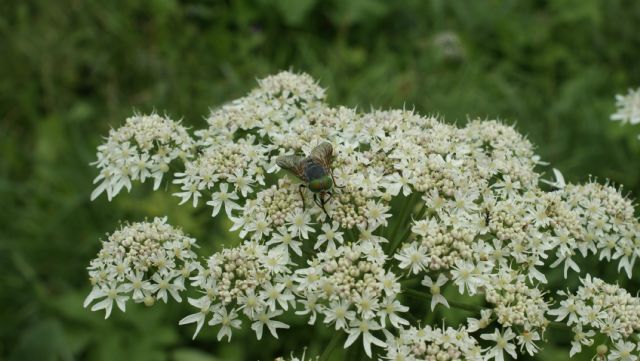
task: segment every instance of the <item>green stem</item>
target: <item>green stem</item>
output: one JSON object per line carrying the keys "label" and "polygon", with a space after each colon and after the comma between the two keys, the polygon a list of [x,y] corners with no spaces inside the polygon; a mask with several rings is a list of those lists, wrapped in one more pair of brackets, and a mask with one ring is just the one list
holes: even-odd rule
{"label": "green stem", "polygon": [[[478,306],[472,305],[467,304],[451,300],[447,300],[449,306],[459,309],[464,310],[471,312],[478,313],[482,308]],[[417,298],[429,301],[431,300],[432,296],[428,293],[410,289],[404,291],[404,293],[415,298]]]}
{"label": "green stem", "polygon": [[[390,245],[389,250],[386,254],[392,255],[398,247],[402,244],[408,239],[411,234],[411,227],[408,227],[404,232],[401,237],[396,238]],[[415,218],[418,219],[422,218],[427,210],[427,206],[423,203],[422,207],[418,213]],[[403,224],[407,221],[403,219]]]}
{"label": "green stem", "polygon": [[358,239],[355,235],[354,230],[352,229],[346,229],[345,232],[345,237],[347,240],[347,242],[356,243],[356,242]]}
{"label": "green stem", "polygon": [[318,360],[319,361],[324,361],[328,360],[329,357],[333,350],[340,341],[342,337],[343,333],[341,332],[334,332],[334,333],[329,343],[320,356]]}
{"label": "green stem", "polygon": [[406,204],[402,207],[401,212],[398,218],[398,222],[394,226],[391,233],[388,238],[393,238],[394,240],[397,238],[397,234],[401,226],[405,223],[407,215],[410,214],[414,205],[413,204],[415,197],[416,193],[414,192],[408,197]]}

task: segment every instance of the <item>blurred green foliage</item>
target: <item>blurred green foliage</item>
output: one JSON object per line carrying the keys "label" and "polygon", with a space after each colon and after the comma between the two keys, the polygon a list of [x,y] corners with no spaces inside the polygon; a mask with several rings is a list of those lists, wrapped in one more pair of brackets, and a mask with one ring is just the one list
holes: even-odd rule
{"label": "blurred green foliage", "polygon": [[[109,203],[103,197],[92,203],[88,202],[95,170],[89,166],[97,146],[110,127],[118,126],[134,109],[146,112],[156,109],[199,128],[209,108],[240,96],[255,86],[255,78],[286,69],[308,72],[328,88],[331,103],[369,108],[410,107],[424,114],[440,114],[448,121],[464,123],[468,118],[499,118],[513,123],[537,145],[540,156],[563,171],[568,181],[586,181],[589,175],[623,184],[634,195],[640,194],[640,142],[635,138],[640,129],[607,121],[614,108],[613,95],[640,85],[640,2],[616,0],[488,1],[279,0],[235,1],[155,0],[148,1],[6,0],[0,2],[0,333],[0,360],[266,360],[308,346],[307,355],[319,354],[331,335],[327,329],[306,326],[292,317],[293,329],[280,333],[280,340],[255,341],[251,329],[236,333],[232,344],[218,343],[212,330],[206,330],[193,342],[190,327],[177,327],[177,321],[191,310],[183,305],[156,305],[152,311],[132,304],[126,314],[117,313],[105,322],[100,314],[82,309],[82,300],[89,290],[85,267],[99,247],[98,238],[118,226],[118,221],[168,214],[171,223],[182,226],[205,245],[203,254],[233,240],[223,225],[212,222],[206,210],[177,209],[177,199],[139,187]],[[551,343],[539,359],[566,359],[568,335],[551,334]],[[468,316],[442,312],[427,317],[454,321]],[[588,259],[590,269],[597,268],[615,280],[615,271]],[[355,357],[336,350],[333,358]],[[564,286],[563,280],[556,278],[555,285]]]}

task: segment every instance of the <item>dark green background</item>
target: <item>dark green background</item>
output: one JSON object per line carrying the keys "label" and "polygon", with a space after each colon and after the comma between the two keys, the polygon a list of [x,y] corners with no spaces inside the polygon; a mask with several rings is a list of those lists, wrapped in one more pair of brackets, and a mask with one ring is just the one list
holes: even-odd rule
{"label": "dark green background", "polygon": [[[537,145],[537,153],[563,171],[568,181],[587,182],[589,175],[623,184],[632,195],[640,193],[640,127],[621,126],[608,120],[614,109],[614,96],[640,84],[640,1],[576,0],[544,1],[319,1],[315,0],[209,1],[144,1],[2,0],[0,10],[0,360],[163,360],[194,361],[210,359],[263,360],[309,346],[308,354],[315,355],[327,343],[330,332],[291,319],[294,329],[280,333],[280,342],[269,337],[258,343],[248,325],[234,336],[233,344],[217,343],[210,329],[191,342],[192,327],[177,327],[178,320],[193,309],[179,305],[158,305],[149,310],[131,304],[126,314],[116,313],[106,321],[101,316],[80,307],[89,289],[85,268],[99,247],[98,239],[118,226],[118,220],[168,214],[170,223],[180,225],[200,240],[205,254],[235,240],[208,216],[208,212],[177,207],[178,200],[141,186],[109,203],[104,197],[89,203],[95,170],[87,164],[95,159],[95,148],[110,128],[120,125],[134,110],[164,112],[192,127],[202,127],[209,108],[243,95],[256,84],[254,79],[285,69],[308,72],[328,89],[330,103],[368,108],[413,107],[422,114],[440,114],[449,122],[463,123],[469,118],[499,118],[513,123]],[[550,333],[551,343],[540,359],[566,359],[568,334]],[[454,34],[460,39],[459,56],[451,56],[433,41],[442,33]],[[607,274],[610,281],[616,281],[615,271],[589,259],[584,266]],[[466,313],[432,315],[455,321]],[[557,288],[566,286],[556,275],[551,281]],[[335,360],[346,356],[334,352]],[[575,276],[565,284],[575,284]]]}

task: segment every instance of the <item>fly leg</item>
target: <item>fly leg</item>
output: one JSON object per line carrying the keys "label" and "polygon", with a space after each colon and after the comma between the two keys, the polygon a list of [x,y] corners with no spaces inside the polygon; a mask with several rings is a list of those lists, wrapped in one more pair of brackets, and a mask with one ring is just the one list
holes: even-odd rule
{"label": "fly leg", "polygon": [[344,184],[343,186],[338,186],[335,179],[332,168],[330,172],[330,173],[333,183],[334,187],[342,189],[343,188],[345,188]]}
{"label": "fly leg", "polygon": [[325,207],[325,205],[330,197],[326,200],[324,199],[324,195],[325,193],[332,194],[329,192],[323,192],[319,195],[316,193],[314,193],[314,202],[322,209],[329,220],[331,220],[331,218],[328,213]]}
{"label": "fly leg", "polygon": [[[299,191],[302,202],[302,206],[303,212],[305,209],[305,202],[304,198],[303,189],[307,187],[305,186],[307,185],[301,184],[299,186]],[[314,194],[314,198],[315,200],[315,196]]]}

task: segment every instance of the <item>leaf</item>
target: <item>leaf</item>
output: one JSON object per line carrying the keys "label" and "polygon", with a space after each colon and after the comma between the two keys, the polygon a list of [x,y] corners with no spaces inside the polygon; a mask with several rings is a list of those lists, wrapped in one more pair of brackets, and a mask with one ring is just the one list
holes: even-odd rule
{"label": "leaf", "polygon": [[314,6],[317,0],[274,0],[274,4],[276,8],[280,14],[283,18],[286,24],[290,26],[296,26],[301,25],[307,16]]}
{"label": "leaf", "polygon": [[73,359],[66,343],[64,331],[59,321],[51,319],[47,319],[33,325],[25,330],[22,334],[18,343],[11,356],[10,360],[21,361],[39,361],[69,360]]}
{"label": "leaf", "polygon": [[199,350],[191,348],[182,348],[174,351],[172,357],[173,355],[173,360],[178,361],[215,361],[219,360],[219,359]]}

